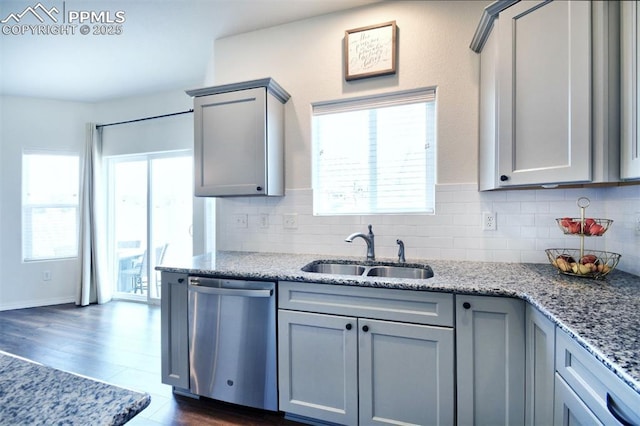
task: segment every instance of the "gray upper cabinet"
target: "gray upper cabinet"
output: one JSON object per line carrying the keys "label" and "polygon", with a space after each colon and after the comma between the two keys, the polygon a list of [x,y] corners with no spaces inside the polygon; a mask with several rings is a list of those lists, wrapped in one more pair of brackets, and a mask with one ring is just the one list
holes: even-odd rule
{"label": "gray upper cabinet", "polygon": [[284,195],[284,105],[290,97],[272,78],[187,91],[186,93],[194,97],[194,155],[195,187],[194,192],[196,196],[242,196],[255,195],[280,196]]}
{"label": "gray upper cabinet", "polygon": [[622,129],[621,138],[621,179],[640,179],[640,144],[638,136],[639,97],[638,78],[639,73],[638,64],[638,52],[639,46],[638,17],[639,9],[637,1],[624,1],[621,5],[621,59],[622,63],[621,72]]}
{"label": "gray upper cabinet", "polygon": [[509,1],[494,3],[493,25],[489,27],[483,19],[485,35],[482,46],[472,45],[473,50],[481,51],[480,68],[480,113],[479,190],[488,190],[501,188],[583,183],[611,182],[619,179],[619,128],[617,120],[618,98],[617,86],[619,79],[617,66],[618,6],[615,2],[523,1],[515,3]]}

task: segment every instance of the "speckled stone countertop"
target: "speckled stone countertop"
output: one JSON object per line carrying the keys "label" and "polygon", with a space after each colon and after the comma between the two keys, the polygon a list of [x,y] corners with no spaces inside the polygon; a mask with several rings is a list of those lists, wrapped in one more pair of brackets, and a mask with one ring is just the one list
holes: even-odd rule
{"label": "speckled stone countertop", "polygon": [[[324,255],[235,252],[218,252],[196,257],[182,265],[163,265],[156,268],[162,271],[250,279],[312,282],[329,284],[392,288],[496,296],[517,297],[529,302],[569,334],[608,368],[630,385],[636,392],[640,393],[640,277],[617,270],[610,272],[605,280],[595,280],[558,274],[550,264],[532,264],[438,261],[422,260],[416,262],[431,265],[435,276],[425,280],[321,274],[301,271],[301,267],[314,260],[336,258]],[[360,258],[341,258],[341,260],[362,261]]]}
{"label": "speckled stone countertop", "polygon": [[0,351],[0,424],[23,425],[89,425],[93,426],[122,425],[131,419],[150,404],[150,395],[133,391],[52,368]]}

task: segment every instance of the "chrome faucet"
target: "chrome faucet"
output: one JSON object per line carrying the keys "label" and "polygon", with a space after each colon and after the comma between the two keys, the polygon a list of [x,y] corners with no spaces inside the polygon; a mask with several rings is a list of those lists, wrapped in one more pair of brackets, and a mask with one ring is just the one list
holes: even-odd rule
{"label": "chrome faucet", "polygon": [[368,228],[369,231],[368,234],[358,233],[354,233],[348,236],[344,241],[351,243],[354,239],[358,237],[362,238],[366,241],[367,247],[367,254],[366,256],[367,260],[375,260],[374,235],[372,231],[372,225],[369,223]]}
{"label": "chrome faucet", "polygon": [[397,243],[399,247],[398,254],[398,262],[401,263],[406,263],[405,254],[405,247],[403,241],[399,239],[397,239],[396,242]]}

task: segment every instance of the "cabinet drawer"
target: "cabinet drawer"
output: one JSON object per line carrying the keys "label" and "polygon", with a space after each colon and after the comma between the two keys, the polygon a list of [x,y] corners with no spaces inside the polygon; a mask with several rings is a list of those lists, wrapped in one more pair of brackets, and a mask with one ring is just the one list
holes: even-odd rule
{"label": "cabinet drawer", "polygon": [[349,286],[299,282],[278,282],[278,298],[279,308],[284,309],[379,319],[430,325],[453,326],[453,294],[421,291]]}
{"label": "cabinet drawer", "polygon": [[576,425],[581,426],[600,426],[602,424],[577,395],[557,373],[555,375],[555,402],[554,425],[561,426],[572,426]]}
{"label": "cabinet drawer", "polygon": [[557,371],[567,383],[598,418],[603,424],[640,424],[640,395],[625,383],[566,333],[558,328],[556,332],[556,367]]}

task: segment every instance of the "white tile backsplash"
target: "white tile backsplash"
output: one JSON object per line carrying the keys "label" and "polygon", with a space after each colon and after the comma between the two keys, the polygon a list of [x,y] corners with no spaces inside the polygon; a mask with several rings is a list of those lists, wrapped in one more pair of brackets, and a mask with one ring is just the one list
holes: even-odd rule
{"label": "white tile backsplash", "polygon": [[[218,233],[217,250],[228,250],[291,253],[313,253],[340,256],[365,256],[364,241],[344,242],[345,237],[352,232],[367,232],[367,224],[371,223],[376,237],[376,255],[380,258],[395,258],[397,253],[396,238],[405,241],[407,259],[432,259],[534,263],[547,261],[544,249],[553,247],[578,248],[580,243],[577,237],[564,236],[556,224],[555,217],[579,217],[580,211],[576,204],[577,198],[585,196],[591,200],[586,216],[613,219],[614,223],[604,237],[590,237],[585,239],[585,247],[621,253],[620,269],[640,275],[640,235],[635,230],[635,213],[640,211],[640,185],[578,189],[543,189],[478,192],[475,184],[437,185],[436,192],[436,215],[312,216],[312,189],[288,189],[284,197],[266,198],[225,198],[217,200]],[[497,212],[497,231],[483,231],[481,227],[481,215],[483,211]],[[283,228],[283,216],[292,213],[297,214],[297,229]],[[233,221],[234,214],[248,214],[248,228],[237,228]],[[269,214],[269,228],[260,228],[260,214]]]}

